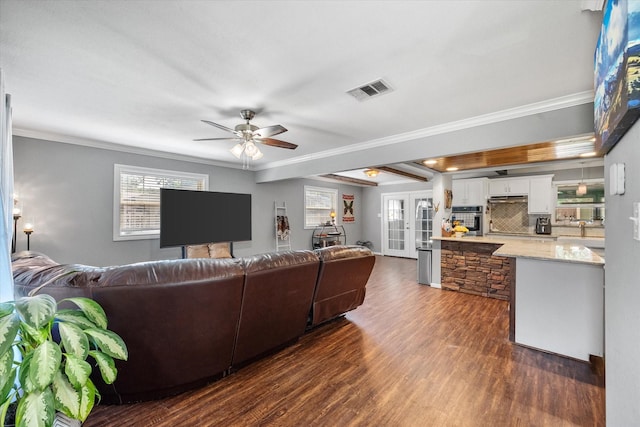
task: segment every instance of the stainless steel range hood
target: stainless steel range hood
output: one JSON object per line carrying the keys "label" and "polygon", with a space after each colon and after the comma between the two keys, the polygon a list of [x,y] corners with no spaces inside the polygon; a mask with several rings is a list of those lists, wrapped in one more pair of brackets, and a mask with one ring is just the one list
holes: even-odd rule
{"label": "stainless steel range hood", "polygon": [[525,196],[519,195],[521,196],[493,196],[488,199],[489,203],[527,203],[529,199]]}

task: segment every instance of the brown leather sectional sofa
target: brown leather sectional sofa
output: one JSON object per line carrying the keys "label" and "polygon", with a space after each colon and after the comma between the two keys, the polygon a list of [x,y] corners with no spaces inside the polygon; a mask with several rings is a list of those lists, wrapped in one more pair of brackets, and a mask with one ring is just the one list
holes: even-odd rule
{"label": "brown leather sectional sofa", "polygon": [[188,259],[155,261],[109,267],[96,267],[74,264],[59,264],[44,255],[32,252],[23,252],[15,255],[12,261],[16,298],[49,281],[39,292],[51,294],[57,300],[75,296],[91,297],[103,306],[109,320],[109,327],[123,338],[129,349],[129,361],[116,361],[119,376],[113,385],[105,385],[97,375],[94,379],[105,403],[120,403],[156,399],[197,387],[220,378],[253,361],[293,343],[309,329],[354,309],[363,303],[366,285],[376,259],[368,248],[356,246],[334,246],[312,251],[302,250],[263,254],[239,259]]}

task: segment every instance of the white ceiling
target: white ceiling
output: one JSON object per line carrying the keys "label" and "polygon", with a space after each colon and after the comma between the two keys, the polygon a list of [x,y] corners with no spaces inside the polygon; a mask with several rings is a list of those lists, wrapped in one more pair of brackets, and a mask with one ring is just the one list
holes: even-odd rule
{"label": "white ceiling", "polygon": [[[119,1],[54,1],[0,0],[0,62],[13,103],[13,122],[15,134],[97,146],[121,145],[199,158],[205,161],[242,166],[229,152],[233,141],[193,142],[194,138],[225,137],[229,134],[200,122],[204,118],[232,128],[241,121],[238,111],[247,107],[259,112],[253,122],[260,127],[282,123],[289,131],[276,137],[299,145],[297,150],[264,147],[264,158],[251,165],[258,170],[353,147],[365,155],[368,142],[563,97],[588,98],[593,86],[593,55],[602,13],[582,10],[581,0],[503,1]],[[382,77],[394,88],[394,92],[359,103],[345,92]]]}

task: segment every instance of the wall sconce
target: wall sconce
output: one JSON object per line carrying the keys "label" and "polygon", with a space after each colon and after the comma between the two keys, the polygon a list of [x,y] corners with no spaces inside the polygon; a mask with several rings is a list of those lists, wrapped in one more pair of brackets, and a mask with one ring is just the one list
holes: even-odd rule
{"label": "wall sconce", "polygon": [[33,232],[34,231],[33,224],[31,223],[25,223],[23,230],[24,232],[27,236],[27,251],[31,250],[30,249],[30,236]]}
{"label": "wall sconce", "polygon": [[367,176],[372,178],[377,176],[379,173],[379,171],[375,169],[366,169],[364,172]]}

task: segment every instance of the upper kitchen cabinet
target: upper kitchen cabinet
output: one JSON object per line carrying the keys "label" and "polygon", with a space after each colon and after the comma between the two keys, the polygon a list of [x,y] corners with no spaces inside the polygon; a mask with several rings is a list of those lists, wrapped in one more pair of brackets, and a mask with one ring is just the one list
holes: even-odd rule
{"label": "upper kitchen cabinet", "polygon": [[488,178],[478,178],[476,179],[468,179],[454,180],[452,181],[453,201],[453,206],[485,206],[487,199],[487,186]]}
{"label": "upper kitchen cabinet", "polygon": [[489,196],[525,196],[529,194],[529,178],[501,178],[499,179],[493,179],[489,180]]}
{"label": "upper kitchen cabinet", "polygon": [[552,179],[553,175],[545,175],[543,176],[530,177],[529,183],[528,214],[552,214],[553,192]]}

